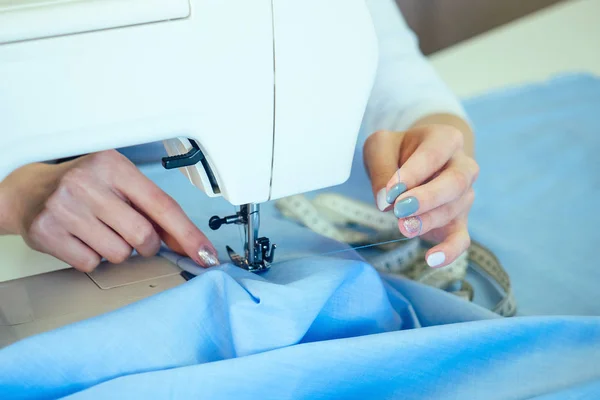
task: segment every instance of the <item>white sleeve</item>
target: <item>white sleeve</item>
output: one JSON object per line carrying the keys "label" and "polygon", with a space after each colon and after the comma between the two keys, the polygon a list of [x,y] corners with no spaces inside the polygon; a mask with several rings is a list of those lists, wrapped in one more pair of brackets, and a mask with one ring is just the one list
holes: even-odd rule
{"label": "white sleeve", "polygon": [[371,13],[379,44],[379,63],[376,79],[363,122],[363,132],[369,134],[381,129],[392,130],[404,130],[421,118],[436,113],[450,113],[466,119],[466,114],[460,102],[440,78],[419,49],[417,37],[408,26],[394,0],[365,0]]}

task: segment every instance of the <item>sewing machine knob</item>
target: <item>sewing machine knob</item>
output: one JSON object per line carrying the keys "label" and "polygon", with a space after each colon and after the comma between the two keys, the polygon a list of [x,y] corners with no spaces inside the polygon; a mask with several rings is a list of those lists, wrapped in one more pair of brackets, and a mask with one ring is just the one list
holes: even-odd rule
{"label": "sewing machine knob", "polygon": [[222,218],[215,216],[211,217],[209,221],[209,227],[213,230],[218,230],[222,225],[227,224],[243,224],[245,220],[244,221],[244,216],[242,213],[238,213],[235,215],[227,216]]}
{"label": "sewing machine knob", "polygon": [[217,216],[212,216],[209,221],[209,225],[210,229],[214,230],[218,230],[225,222],[225,218],[221,218]]}

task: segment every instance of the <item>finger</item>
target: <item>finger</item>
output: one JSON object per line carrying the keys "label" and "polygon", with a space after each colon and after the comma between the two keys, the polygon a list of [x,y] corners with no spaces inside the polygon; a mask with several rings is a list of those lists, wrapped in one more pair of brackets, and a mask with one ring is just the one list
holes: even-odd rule
{"label": "finger", "polygon": [[65,262],[74,268],[82,272],[89,273],[93,271],[100,264],[102,257],[88,246],[72,235],[66,235],[61,238],[59,245],[53,245],[48,249],[47,253]]}
{"label": "finger", "polygon": [[463,253],[467,250],[471,242],[467,227],[467,221],[465,217],[448,226],[447,235],[444,241],[430,249],[426,254],[426,261],[431,268],[441,268],[453,262]]}
{"label": "finger", "polygon": [[201,265],[207,267],[218,265],[217,252],[208,239],[193,223],[187,216],[176,201],[164,192],[149,179],[140,172],[133,164],[129,163],[125,168],[124,172],[117,177],[116,182],[117,189],[181,245],[187,255]]}
{"label": "finger", "polygon": [[421,215],[458,199],[470,189],[478,171],[478,167],[475,161],[461,153],[461,154],[453,158],[445,169],[434,179],[429,182],[412,189],[398,197],[394,206],[394,213],[399,218],[406,218],[412,215]]}
{"label": "finger", "polygon": [[115,264],[119,264],[127,260],[132,255],[132,247],[124,240],[112,230],[91,214],[84,216],[72,215],[62,217],[61,221],[65,229],[111,263]]}
{"label": "finger", "polygon": [[76,237],[97,253],[106,258],[109,262],[117,264],[122,262],[129,258],[132,252],[132,248],[117,234],[94,216],[87,206],[91,203],[88,201],[83,202],[69,197],[56,198],[48,200],[46,207],[62,228],[72,235]]}
{"label": "finger", "polygon": [[412,237],[424,235],[433,230],[447,225],[458,217],[466,214],[471,207],[474,201],[474,192],[471,188],[468,192],[458,199],[423,214],[400,219],[399,224],[400,231],[407,237]]}
{"label": "finger", "polygon": [[379,131],[370,136],[365,143],[363,154],[363,160],[372,185],[372,189],[376,202],[378,208],[383,211],[391,207],[395,197],[390,198],[389,203],[387,197],[388,191],[386,186],[391,177],[395,174],[399,166],[399,150],[403,135],[396,132],[384,131]]}
{"label": "finger", "polygon": [[387,184],[388,191],[391,191],[393,187],[399,184],[405,185],[406,189],[411,189],[425,182],[446,165],[453,155],[462,147],[464,139],[462,133],[458,130],[449,126],[418,127],[424,131],[415,131],[423,134],[423,139],[414,151],[392,177]]}
{"label": "finger", "polygon": [[183,248],[171,235],[166,232],[158,225],[152,221],[151,222],[153,227],[162,241],[169,249],[178,254],[183,256],[187,256]]}
{"label": "finger", "polygon": [[29,234],[30,246],[37,250],[50,255],[65,262],[74,268],[83,272],[91,272],[101,263],[101,256],[79,240],[71,235],[63,228],[59,225],[54,216],[49,213],[42,213],[36,219],[30,228]]}
{"label": "finger", "polygon": [[169,249],[178,254],[182,255],[186,255],[185,251],[182,246],[178,243],[176,239],[174,238],[168,233],[163,230],[159,227],[156,227],[157,231],[160,237]]}
{"label": "finger", "polygon": [[156,255],[160,248],[160,238],[151,222],[123,200],[123,199],[111,191],[107,191],[103,193],[93,193],[94,199],[92,203],[92,211],[98,219],[109,227],[120,236],[133,248],[141,255],[145,257],[150,257]]}

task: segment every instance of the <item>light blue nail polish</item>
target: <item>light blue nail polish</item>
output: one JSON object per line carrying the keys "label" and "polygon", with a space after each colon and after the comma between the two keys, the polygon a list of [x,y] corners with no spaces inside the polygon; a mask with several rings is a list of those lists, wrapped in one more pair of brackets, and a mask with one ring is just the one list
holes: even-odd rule
{"label": "light blue nail polish", "polygon": [[397,218],[404,218],[408,217],[418,211],[419,207],[419,201],[414,197],[409,197],[395,204],[394,213]]}
{"label": "light blue nail polish", "polygon": [[393,204],[398,197],[399,196],[407,190],[407,186],[403,183],[399,183],[395,185],[388,191],[387,195],[386,200],[389,204]]}

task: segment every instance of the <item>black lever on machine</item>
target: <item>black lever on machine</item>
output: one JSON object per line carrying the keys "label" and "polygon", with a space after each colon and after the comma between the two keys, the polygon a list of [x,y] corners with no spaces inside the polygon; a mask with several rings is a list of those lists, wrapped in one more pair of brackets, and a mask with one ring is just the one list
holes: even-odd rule
{"label": "black lever on machine", "polygon": [[166,157],[162,158],[162,164],[164,168],[168,170],[173,169],[185,167],[194,165],[203,160],[204,156],[198,145],[194,140],[190,140],[192,148],[188,153],[174,156]]}

